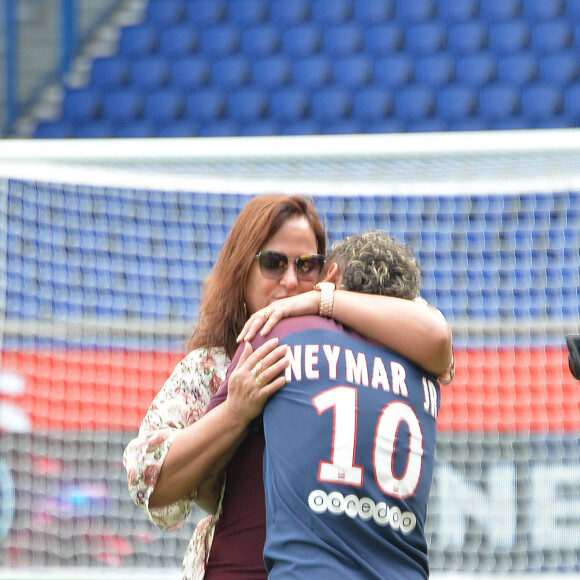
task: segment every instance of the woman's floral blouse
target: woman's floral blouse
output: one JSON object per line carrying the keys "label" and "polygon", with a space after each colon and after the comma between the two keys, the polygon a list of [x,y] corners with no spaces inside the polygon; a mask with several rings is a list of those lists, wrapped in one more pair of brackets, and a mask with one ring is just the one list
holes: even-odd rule
{"label": "woman's floral blouse", "polygon": [[[194,504],[194,497],[182,499],[171,505],[161,508],[149,509],[149,500],[170,445],[180,430],[201,418],[211,398],[224,380],[230,361],[223,348],[195,349],[178,363],[171,375],[153,401],[140,427],[138,436],[129,443],[124,452],[123,459],[127,474],[129,491],[133,500],[159,528],[170,530],[178,530],[186,520]],[[183,562],[182,575],[183,580],[202,579],[213,536],[214,527],[220,512],[221,505],[215,515],[206,517],[199,522],[187,549]]]}

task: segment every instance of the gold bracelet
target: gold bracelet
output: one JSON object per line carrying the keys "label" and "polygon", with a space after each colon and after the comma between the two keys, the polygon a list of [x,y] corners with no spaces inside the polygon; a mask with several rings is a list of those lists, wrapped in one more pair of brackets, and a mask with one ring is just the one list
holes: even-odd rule
{"label": "gold bracelet", "polygon": [[319,315],[323,317],[332,317],[333,311],[334,301],[334,297],[335,285],[330,282],[320,282],[314,286],[314,289],[320,291],[321,293],[319,311]]}

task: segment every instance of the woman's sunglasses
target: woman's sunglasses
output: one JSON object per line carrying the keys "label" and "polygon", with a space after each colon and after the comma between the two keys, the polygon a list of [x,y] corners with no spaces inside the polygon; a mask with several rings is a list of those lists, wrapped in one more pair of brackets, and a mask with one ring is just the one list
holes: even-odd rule
{"label": "woman's sunglasses", "polygon": [[289,261],[294,261],[297,278],[303,281],[313,281],[317,280],[325,260],[323,256],[318,254],[303,254],[295,258],[289,258],[286,254],[273,251],[261,251],[254,257],[257,259],[261,274],[266,278],[271,279],[281,279],[288,267]]}

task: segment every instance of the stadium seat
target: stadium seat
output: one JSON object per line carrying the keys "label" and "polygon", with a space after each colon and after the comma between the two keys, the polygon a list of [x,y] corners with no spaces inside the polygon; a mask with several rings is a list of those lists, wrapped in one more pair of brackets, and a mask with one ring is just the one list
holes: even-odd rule
{"label": "stadium seat", "polygon": [[416,22],[426,22],[435,16],[437,5],[435,0],[415,0],[411,1],[407,0],[395,0],[395,19],[407,25]]}
{"label": "stadium seat", "polygon": [[405,43],[404,41],[405,50],[416,55],[430,54],[439,51],[444,47],[446,40],[446,28],[441,22],[435,20],[407,26],[405,33]]}
{"label": "stadium seat", "polygon": [[561,90],[553,85],[544,83],[535,83],[527,86],[522,89],[521,105],[521,113],[532,121],[543,120],[548,120],[552,117],[556,117],[560,112],[562,108],[562,94]]}
{"label": "stadium seat", "polygon": [[178,120],[167,122],[159,126],[157,133],[159,137],[190,137],[197,136],[198,124],[187,119],[178,119]]}
{"label": "stadium seat", "polygon": [[325,26],[349,20],[352,14],[352,0],[311,0],[311,5],[310,16],[313,21]]}
{"label": "stadium seat", "polygon": [[242,125],[240,132],[240,135],[245,136],[263,136],[280,135],[280,128],[279,124],[272,120],[268,119],[263,119],[258,121],[253,122]]}
{"label": "stadium seat", "polygon": [[443,87],[437,92],[436,101],[436,112],[437,116],[446,121],[455,121],[469,118],[476,112],[477,106],[477,93],[476,89],[468,85],[456,84],[450,84],[447,86]]}
{"label": "stadium seat", "polygon": [[564,11],[565,1],[563,0],[522,0],[522,15],[530,20],[544,21],[560,17]]}
{"label": "stadium seat", "polygon": [[501,21],[510,20],[518,17],[521,13],[521,0],[480,0],[480,16],[487,20],[494,21]]}
{"label": "stadium seat", "polygon": [[375,63],[374,76],[375,82],[394,88],[406,85],[411,81],[414,73],[414,66],[413,59],[408,55],[404,53],[398,53],[378,59]]}
{"label": "stadium seat", "polygon": [[239,136],[239,130],[238,125],[227,119],[221,119],[223,120],[216,121],[202,125],[198,132],[198,136],[203,137],[218,137]]}
{"label": "stadium seat", "polygon": [[577,82],[564,89],[563,106],[564,112],[578,123],[580,122],[580,82]]}
{"label": "stadium seat", "polygon": [[355,22],[349,22],[330,26],[324,29],[323,34],[322,47],[323,51],[335,58],[358,52],[362,47],[364,34],[361,26]]}
{"label": "stadium seat", "polygon": [[260,59],[256,59],[252,61],[252,82],[258,86],[273,90],[280,86],[289,82],[292,72],[292,66],[289,58],[281,54],[277,54]]}
{"label": "stadium seat", "polygon": [[321,124],[317,121],[312,119],[303,119],[296,121],[282,124],[280,135],[314,135],[321,134],[322,132]]}
{"label": "stadium seat", "polygon": [[40,121],[35,128],[34,133],[34,137],[40,139],[60,139],[73,137],[74,135],[73,125],[68,121],[47,121]]}
{"label": "stadium seat", "polygon": [[404,28],[397,22],[390,21],[372,26],[368,26],[365,30],[363,43],[365,51],[374,58],[378,58],[385,55],[398,51],[402,48],[404,41]]}
{"label": "stadium seat", "polygon": [[227,8],[226,0],[187,0],[186,9],[186,19],[195,24],[205,27],[209,27],[223,22],[227,14]]}
{"label": "stadium seat", "polygon": [[416,84],[410,84],[401,87],[395,94],[395,112],[396,116],[406,122],[419,120],[428,117],[433,113],[435,105],[435,91],[428,87]]}
{"label": "stadium seat", "polygon": [[580,58],[576,50],[569,50],[547,55],[542,55],[539,59],[539,69],[538,73],[541,80],[554,83],[562,87],[572,83],[578,79],[580,68]]}
{"label": "stadium seat", "polygon": [[271,22],[287,26],[293,25],[304,22],[309,18],[310,12],[310,5],[309,0],[270,0],[270,5],[269,18]]}
{"label": "stadium seat", "polygon": [[293,65],[293,82],[298,86],[311,88],[315,88],[326,84],[332,79],[332,68],[330,59],[323,53],[296,59]]}
{"label": "stadium seat", "polygon": [[227,3],[227,21],[242,26],[252,26],[266,20],[268,15],[268,4],[267,0],[229,0]]}
{"label": "stadium seat", "polygon": [[540,54],[545,53],[551,53],[566,50],[571,46],[573,37],[573,29],[570,23],[567,19],[563,19],[552,20],[535,23],[532,27],[531,47]]}
{"label": "stadium seat", "polygon": [[295,121],[306,116],[309,106],[309,96],[306,90],[295,86],[287,86],[272,92],[270,98],[270,104],[269,108],[272,118],[281,122]]}
{"label": "stadium seat", "polygon": [[92,62],[90,74],[90,85],[96,88],[121,87],[127,84],[129,80],[129,61],[125,56],[119,55],[112,55],[108,56],[96,57]]}
{"label": "stadium seat", "polygon": [[182,0],[149,0],[146,7],[146,21],[152,23],[161,27],[171,25],[181,21],[185,14],[185,7]]}
{"label": "stadium seat", "polygon": [[455,63],[454,58],[449,52],[440,52],[424,56],[418,57],[415,63],[414,78],[416,82],[436,87],[439,87],[447,84],[453,80],[455,73]]}
{"label": "stadium seat", "polygon": [[282,33],[282,51],[286,54],[293,57],[298,57],[317,52],[322,45],[322,36],[320,27],[316,24],[312,22],[306,22],[285,28]]}
{"label": "stadium seat", "polygon": [[167,59],[163,56],[157,54],[144,57],[133,60],[130,70],[130,83],[135,87],[143,89],[150,90],[157,88],[165,84],[169,79],[169,64]]}
{"label": "stadium seat", "polygon": [[208,83],[210,78],[210,66],[209,59],[202,55],[196,54],[192,54],[178,59],[171,62],[169,76],[171,85],[177,88],[188,89],[192,89],[197,88]]}
{"label": "stadium seat", "polygon": [[210,82],[214,86],[226,89],[232,89],[244,85],[249,81],[251,72],[250,63],[248,59],[244,56],[239,54],[235,54],[227,57],[214,60],[211,65]]}
{"label": "stadium seat", "polygon": [[405,132],[411,133],[416,132],[442,132],[447,130],[447,124],[441,119],[434,117],[422,118],[415,120],[407,120]]}
{"label": "stadium seat", "polygon": [[189,92],[185,98],[185,118],[201,123],[208,123],[218,119],[222,118],[226,110],[226,99],[223,91],[213,87],[206,87]]}
{"label": "stadium seat", "polygon": [[479,52],[485,49],[488,39],[488,28],[484,21],[476,18],[475,20],[463,21],[451,24],[448,28],[447,35],[447,47],[449,51],[459,56],[460,55]]}
{"label": "stadium seat", "polygon": [[196,51],[199,45],[199,34],[195,27],[190,22],[180,22],[182,23],[172,25],[162,29],[159,34],[159,44],[158,49],[159,53],[171,58],[180,58]]}
{"label": "stadium seat", "polygon": [[119,40],[119,54],[132,57],[138,57],[148,55],[153,53],[157,50],[158,42],[158,30],[153,24],[137,24],[124,27],[121,30]]}
{"label": "stadium seat", "polygon": [[310,108],[312,117],[322,122],[336,121],[348,116],[351,112],[352,98],[350,91],[342,87],[333,84],[332,86],[324,87],[314,91],[311,97]]}
{"label": "stadium seat", "polygon": [[456,64],[455,72],[456,80],[465,82],[477,86],[482,86],[491,82],[496,78],[496,66],[497,62],[494,54],[487,51],[482,51],[458,57]]}
{"label": "stadium seat", "polygon": [[497,62],[497,80],[503,82],[522,86],[531,83],[537,76],[537,72],[538,60],[537,55],[530,51],[520,51],[500,56]]}
{"label": "stadium seat", "polygon": [[110,121],[100,119],[81,123],[76,123],[73,129],[75,138],[94,138],[101,139],[114,137],[114,128]]}
{"label": "stadium seat", "polygon": [[361,53],[338,59],[334,62],[333,75],[334,82],[345,87],[357,88],[370,82],[373,77],[373,64],[371,59],[365,54]]}
{"label": "stadium seat", "polygon": [[478,8],[478,4],[477,0],[463,0],[459,1],[455,0],[438,0],[438,15],[444,22],[449,23],[466,20],[470,20],[477,17]]}
{"label": "stadium seat", "polygon": [[480,94],[479,100],[478,113],[488,120],[493,121],[510,118],[519,113],[519,106],[520,102],[518,90],[514,86],[502,83],[493,83],[482,88]]}
{"label": "stadium seat", "polygon": [[269,55],[275,52],[279,49],[281,42],[281,36],[280,29],[275,25],[268,22],[258,25],[243,29],[241,35],[241,40],[240,51],[245,55],[251,58],[259,58],[263,56]]}
{"label": "stadium seat", "polygon": [[565,4],[565,14],[573,20],[580,18],[580,0],[567,0]]}
{"label": "stadium seat", "polygon": [[393,95],[391,90],[376,85],[372,85],[356,90],[353,95],[352,110],[353,117],[365,123],[382,120],[391,115],[393,107]]}
{"label": "stadium seat", "polygon": [[227,98],[227,117],[235,122],[245,123],[252,122],[265,116],[268,106],[268,100],[266,92],[255,87],[249,87],[236,90],[230,93]]}
{"label": "stadium seat", "polygon": [[149,138],[157,136],[157,130],[155,124],[151,121],[147,119],[141,119],[136,121],[132,121],[128,123],[124,123],[114,126],[114,132],[116,138]]}
{"label": "stadium seat", "polygon": [[144,98],[144,117],[158,123],[163,123],[177,119],[182,115],[184,107],[184,97],[180,90],[173,87],[167,87],[148,93]]}
{"label": "stadium seat", "polygon": [[128,87],[106,93],[103,98],[103,118],[111,121],[117,124],[138,119],[142,113],[143,101],[143,97],[141,92],[133,87]]}
{"label": "stadium seat", "polygon": [[62,118],[73,123],[87,121],[100,116],[102,104],[102,97],[99,91],[90,87],[88,88],[68,88],[64,95],[62,105]]}
{"label": "stadium seat", "polygon": [[224,23],[202,29],[200,35],[200,49],[202,53],[213,58],[229,55],[237,51],[240,43],[240,33],[239,29],[230,23]]}
{"label": "stadium seat", "polygon": [[490,50],[494,51],[497,55],[519,51],[526,50],[529,46],[531,34],[530,29],[530,25],[525,19],[516,19],[502,22],[498,22],[490,26],[488,43]]}
{"label": "stadium seat", "polygon": [[358,134],[363,132],[363,125],[356,119],[344,119],[329,122],[323,125],[321,132],[323,134],[337,135],[350,134]]}
{"label": "stadium seat", "polygon": [[363,26],[370,26],[392,19],[394,12],[394,0],[356,0],[353,4],[353,20]]}

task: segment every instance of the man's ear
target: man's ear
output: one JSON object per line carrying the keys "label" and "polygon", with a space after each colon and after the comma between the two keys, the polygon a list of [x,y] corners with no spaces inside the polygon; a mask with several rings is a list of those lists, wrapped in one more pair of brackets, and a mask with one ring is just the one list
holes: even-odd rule
{"label": "man's ear", "polygon": [[340,282],[340,277],[341,279],[339,268],[337,262],[331,263],[323,280],[322,281],[335,283],[336,286],[338,286]]}

